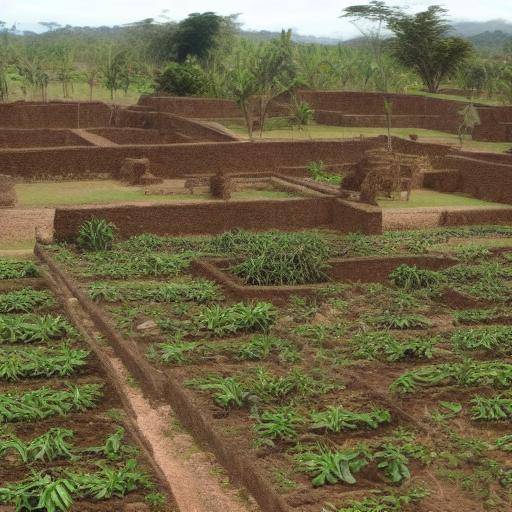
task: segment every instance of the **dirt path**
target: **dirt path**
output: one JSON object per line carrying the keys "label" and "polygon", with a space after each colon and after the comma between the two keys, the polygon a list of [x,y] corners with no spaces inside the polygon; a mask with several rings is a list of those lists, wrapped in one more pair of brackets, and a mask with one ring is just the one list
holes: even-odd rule
{"label": "dirt path", "polygon": [[409,208],[383,208],[383,231],[436,228],[444,225],[443,219],[445,212],[454,211],[462,212],[466,211],[483,210],[507,210],[511,209],[506,206],[500,207],[476,207],[454,206],[450,207],[431,207]]}
{"label": "dirt path", "polygon": [[[253,500],[247,497],[228,482],[223,470],[215,461],[214,455],[201,449],[195,442],[191,435],[182,429],[172,410],[168,405],[154,406],[134,387],[125,384],[123,391],[127,397],[134,412],[139,429],[152,449],[153,456],[168,480],[180,512],[256,512],[260,510]],[[129,373],[119,359],[111,358],[111,362],[117,372],[121,377],[120,382],[128,382]]]}
{"label": "dirt path", "polygon": [[91,133],[83,129],[72,129],[71,131],[76,135],[80,137],[88,142],[94,146],[103,147],[116,147],[119,145],[108,139],[97,134]]}
{"label": "dirt path", "polygon": [[34,209],[14,208],[12,209],[0,209],[0,249],[3,249],[7,246],[16,242],[21,242],[35,240],[35,231],[36,227],[41,228],[45,233],[51,234],[55,209],[48,208]]}

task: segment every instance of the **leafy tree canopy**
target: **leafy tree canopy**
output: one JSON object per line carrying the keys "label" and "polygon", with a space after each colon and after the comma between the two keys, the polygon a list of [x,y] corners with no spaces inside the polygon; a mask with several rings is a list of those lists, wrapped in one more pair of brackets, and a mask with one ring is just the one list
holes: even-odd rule
{"label": "leafy tree canopy", "polygon": [[173,43],[176,54],[176,60],[179,62],[184,62],[188,56],[194,56],[200,58],[204,58],[210,49],[214,46],[216,37],[220,30],[224,18],[212,12],[206,12],[204,13],[192,13],[184,20],[179,23],[173,37]]}
{"label": "leafy tree canopy", "polygon": [[435,5],[430,7],[425,11],[412,15],[404,15],[389,20],[389,27],[396,37],[392,44],[392,50],[394,55],[403,65],[412,69],[418,74],[430,92],[437,92],[442,80],[454,72],[459,65],[469,56],[472,50],[472,46],[470,42],[459,37],[449,36],[450,25],[444,19],[445,9]]}

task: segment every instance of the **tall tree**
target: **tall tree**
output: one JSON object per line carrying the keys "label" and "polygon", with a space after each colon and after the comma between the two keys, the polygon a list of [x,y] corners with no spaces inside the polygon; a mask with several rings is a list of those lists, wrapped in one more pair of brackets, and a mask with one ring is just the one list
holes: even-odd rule
{"label": "tall tree", "polygon": [[383,0],[372,0],[366,4],[350,6],[344,9],[341,18],[348,18],[358,30],[369,45],[372,50],[380,76],[382,89],[387,91],[388,85],[388,81],[385,67],[383,61],[384,32],[391,20],[403,16],[403,12],[398,6],[388,6]]}
{"label": "tall tree", "polygon": [[257,55],[254,73],[257,83],[257,90],[259,106],[259,112],[260,136],[262,135],[266,116],[269,105],[273,100],[281,94],[291,89],[296,84],[296,67],[293,60],[291,30],[285,31],[283,30],[280,37],[272,40],[267,44],[261,46],[259,54]]}
{"label": "tall tree", "polygon": [[450,25],[445,21],[444,15],[446,10],[439,6],[429,6],[426,11],[420,12],[414,15],[403,15],[389,20],[389,27],[396,36],[392,44],[392,52],[402,64],[414,70],[420,77],[429,92],[436,93],[439,89],[441,82],[448,76],[455,71],[460,64],[469,56],[472,50],[472,46],[470,42],[459,37],[449,36]]}
{"label": "tall tree", "polygon": [[188,56],[194,56],[200,59],[204,58],[213,46],[222,24],[222,17],[212,12],[206,12],[204,13],[192,13],[184,20],[179,23],[172,39],[176,54],[176,60],[179,62],[184,62]]}

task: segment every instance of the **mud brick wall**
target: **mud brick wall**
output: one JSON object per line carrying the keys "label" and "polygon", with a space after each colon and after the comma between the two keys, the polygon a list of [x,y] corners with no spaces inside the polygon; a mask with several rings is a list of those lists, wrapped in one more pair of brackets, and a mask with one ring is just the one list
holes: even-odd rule
{"label": "mud brick wall", "polygon": [[[418,128],[439,130],[456,133],[459,122],[456,116],[409,115],[392,115],[392,127],[397,128],[411,128],[411,133]],[[387,127],[387,121],[385,115],[368,115],[344,114],[340,112],[320,110],[315,110],[315,122],[327,125],[351,127]]]}
{"label": "mud brick wall", "polygon": [[201,203],[161,204],[149,206],[83,207],[57,208],[54,223],[56,240],[69,240],[75,238],[81,224],[86,220],[95,217],[104,218],[115,223],[122,238],[142,233],[149,232],[162,235],[207,234],[219,233],[236,228],[255,230],[275,229],[290,230],[328,226],[331,222],[331,200],[322,198],[264,201],[212,201]]}
{"label": "mud brick wall", "polygon": [[276,229],[288,231],[323,227],[329,227],[343,232],[382,233],[382,215],[376,211],[368,212],[354,206],[354,204],[331,198],[323,198],[247,201],[210,201],[202,203],[160,204],[135,206],[87,207],[73,207],[57,208],[54,221],[55,237],[57,241],[74,240],[80,227],[84,221],[94,217],[106,219],[116,225],[122,238],[147,232],[163,235],[215,234],[236,228],[254,230],[263,230]]}
{"label": "mud brick wall", "polygon": [[[464,105],[464,101],[445,100],[428,97],[409,95],[382,93],[372,93],[341,91],[300,91],[299,94],[303,101],[307,101],[316,112],[315,116],[317,121],[324,124],[346,126],[370,126],[381,127],[385,125],[384,98],[392,102],[392,124],[396,127],[413,127],[445,131],[455,133],[461,121],[460,111]],[[475,140],[500,141],[512,141],[512,107],[494,107],[481,104],[475,104],[480,116],[481,124],[476,127],[472,135]]]}
{"label": "mud brick wall", "polygon": [[234,118],[242,117],[242,113],[234,101],[225,99],[180,97],[162,96],[158,97],[154,96],[141,96],[138,101],[138,105],[150,107],[156,111],[173,113],[180,116],[195,118]]}
{"label": "mud brick wall", "polygon": [[126,128],[100,128],[98,129],[88,129],[87,131],[101,136],[117,144],[124,145],[151,144],[166,144],[186,142],[186,138],[176,133],[170,132],[160,132],[154,129]]}
{"label": "mud brick wall", "polygon": [[138,110],[124,109],[119,114],[116,124],[121,127],[129,127],[149,129],[155,129],[161,132],[175,133],[185,141],[193,142],[208,141],[221,141],[238,140],[238,138],[220,126],[216,127],[199,121],[167,113],[147,112]]}
{"label": "mud brick wall", "polygon": [[502,141],[500,142],[512,141],[512,107],[479,107],[478,110],[481,124],[476,126],[473,132],[473,136],[476,140],[493,141]]}
{"label": "mud brick wall", "polygon": [[0,128],[0,147],[12,148],[21,147],[78,146],[89,146],[91,144],[69,130],[61,129],[8,129]]}
{"label": "mud brick wall", "polygon": [[273,172],[279,167],[293,165],[306,165],[315,159],[331,162],[357,161],[362,158],[365,150],[384,145],[384,139],[379,137],[360,140],[342,141],[338,140],[324,140],[244,142],[201,143],[165,145],[137,145],[113,147],[95,147],[39,149],[0,149],[0,168],[4,173],[21,178],[28,179],[44,176],[56,176],[67,175],[80,177],[89,171],[94,173],[117,172],[125,158],[150,158],[152,173],[164,177],[179,177],[192,174],[213,174],[219,169],[233,173],[263,173]]}
{"label": "mud brick wall", "polygon": [[460,174],[458,170],[454,169],[448,170],[436,170],[432,172],[428,172],[424,174],[423,185],[426,188],[433,189],[442,192],[453,193],[459,191],[460,187]]}
{"label": "mud brick wall", "polygon": [[55,102],[43,103],[22,101],[17,103],[0,104],[0,127],[17,128],[80,128],[108,126],[112,109],[107,104],[99,102]]}
{"label": "mud brick wall", "polygon": [[467,193],[481,199],[503,203],[512,204],[512,165],[461,156],[451,155],[446,158],[449,168],[458,170],[460,175],[459,188],[461,192]]}
{"label": "mud brick wall", "polygon": [[370,234],[382,234],[382,208],[374,206],[351,202],[339,199],[333,200],[332,215],[332,224],[334,229],[343,232],[358,232]]}
{"label": "mud brick wall", "polygon": [[448,210],[444,212],[442,218],[442,225],[447,226],[474,225],[497,224],[506,224],[508,225],[512,223],[512,209],[481,209],[457,211],[458,210]]}
{"label": "mud brick wall", "polygon": [[310,91],[303,90],[298,93],[302,100],[308,102],[313,109],[340,112],[345,114],[366,115],[385,115],[384,98],[391,102],[393,115],[431,116],[442,115],[456,115],[463,105],[461,102],[450,101],[420,96],[385,93],[372,93],[341,91]]}

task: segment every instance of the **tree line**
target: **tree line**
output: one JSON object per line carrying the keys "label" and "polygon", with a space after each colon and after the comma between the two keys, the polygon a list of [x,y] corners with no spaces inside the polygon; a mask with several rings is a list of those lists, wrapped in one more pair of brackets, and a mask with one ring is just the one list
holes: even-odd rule
{"label": "tree line", "polygon": [[[411,14],[378,0],[348,7],[339,14],[353,23],[362,36],[354,45],[298,44],[290,31],[283,31],[279,37],[269,40],[250,39],[242,35],[236,16],[220,16],[212,12],[191,14],[179,23],[149,18],[123,27],[62,27],[50,22],[43,23],[48,30],[42,34],[28,33],[20,34],[0,21],[0,101],[7,101],[15,88],[25,97],[31,96],[47,101],[49,83],[59,83],[62,98],[70,98],[77,83],[88,84],[88,99],[94,99],[98,85],[107,88],[112,101],[122,92],[150,93],[156,90],[176,95],[200,95],[236,99],[244,112],[257,98],[259,114],[264,113],[273,97],[296,88],[407,92],[423,89],[435,94],[445,87],[464,90],[474,97],[484,96],[507,103],[512,103],[512,44],[506,45],[498,56],[480,55],[470,42],[454,35],[446,19],[446,10],[434,5],[419,13]],[[302,115],[298,104],[297,116]]]}

